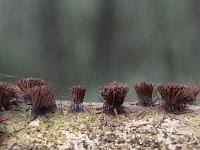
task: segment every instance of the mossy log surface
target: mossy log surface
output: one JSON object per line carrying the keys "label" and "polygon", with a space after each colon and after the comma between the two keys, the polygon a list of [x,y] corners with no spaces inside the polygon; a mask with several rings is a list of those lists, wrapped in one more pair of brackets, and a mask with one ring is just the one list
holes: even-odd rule
{"label": "mossy log surface", "polygon": [[102,115],[102,103],[85,103],[87,110],[83,113],[67,113],[68,104],[66,103],[62,105],[63,110],[62,114],[59,109],[56,113],[47,115],[40,117],[34,121],[30,122],[30,113],[25,111],[27,106],[22,105],[15,108],[15,110],[0,113],[9,120],[1,124],[0,125],[0,149],[13,149],[18,150],[23,149],[27,150],[28,149],[75,149],[79,150],[84,149],[103,149],[101,150],[110,149],[168,149],[200,149],[200,106],[189,106],[189,111],[183,114],[177,115],[166,113],[157,105],[157,106],[149,108],[140,107],[132,103],[125,103],[124,105],[127,113],[114,116],[109,116]]}

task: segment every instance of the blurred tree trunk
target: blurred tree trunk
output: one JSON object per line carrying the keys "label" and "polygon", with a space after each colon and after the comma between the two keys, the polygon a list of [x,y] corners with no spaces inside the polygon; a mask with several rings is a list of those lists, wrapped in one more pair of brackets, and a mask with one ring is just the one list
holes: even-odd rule
{"label": "blurred tree trunk", "polygon": [[[192,23],[190,23],[190,26],[192,26],[191,28],[193,27],[194,28],[198,31],[200,31],[200,21],[199,17],[200,11],[200,1],[196,0],[192,0],[194,1],[191,1],[191,17],[192,15],[191,20]],[[200,36],[199,32],[196,32],[196,38],[197,40],[195,44],[199,44],[199,40]],[[196,53],[196,50],[195,51]]]}
{"label": "blurred tree trunk", "polygon": [[190,24],[190,28],[195,29],[196,32],[193,34],[191,38],[193,38],[192,42],[191,43],[191,48],[192,49],[188,50],[188,55],[191,57],[189,57],[187,62],[191,61],[192,59],[192,63],[187,63],[190,64],[189,68],[190,68],[193,80],[195,80],[195,84],[200,84],[199,81],[200,83],[199,71],[198,73],[197,69],[199,66],[199,55],[198,55],[200,51],[200,27],[200,21],[199,17],[200,11],[200,1],[198,0],[194,0],[192,1],[191,2],[191,11],[190,9],[191,15],[191,20],[189,24]]}
{"label": "blurred tree trunk", "polygon": [[93,66],[98,78],[102,81],[103,80],[108,79],[108,80],[112,78],[112,57],[112,36],[114,31],[114,26],[117,26],[114,23],[115,2],[114,2],[111,0],[103,0],[102,2],[101,9],[99,17],[99,21],[97,25],[97,38],[96,43],[97,41],[97,46],[95,54],[93,58]]}
{"label": "blurred tree trunk", "polygon": [[162,2],[158,1],[154,1],[154,7],[153,5],[152,10],[154,13],[155,18],[156,16],[157,26],[157,31],[156,35],[153,36],[155,37],[159,36],[159,41],[161,41],[161,46],[163,47],[162,58],[163,59],[160,63],[164,65],[165,69],[166,79],[168,82],[172,82],[175,81],[176,74],[175,69],[175,63],[174,52],[171,45],[172,43],[170,36],[172,35],[170,32],[169,26],[169,22],[167,16],[167,11],[166,6],[168,6],[169,1]]}
{"label": "blurred tree trunk", "polygon": [[62,43],[59,25],[59,7],[60,1],[52,0],[40,0],[38,1],[39,13],[39,24],[41,29],[40,34],[41,32],[41,46],[43,51],[41,52],[44,57],[43,62],[43,70],[46,74],[47,78],[55,82],[56,81],[60,82],[64,80],[65,76],[63,74],[62,65],[63,67],[62,60],[68,59],[62,54],[64,53]]}

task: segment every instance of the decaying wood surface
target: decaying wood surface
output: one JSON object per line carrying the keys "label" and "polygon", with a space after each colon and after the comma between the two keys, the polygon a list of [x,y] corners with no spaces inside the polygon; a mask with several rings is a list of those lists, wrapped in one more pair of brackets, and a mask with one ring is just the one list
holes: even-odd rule
{"label": "decaying wood surface", "polygon": [[[165,113],[162,108],[158,105],[151,107],[144,108],[128,102],[123,105],[127,113],[113,116],[109,115],[103,115],[101,112],[103,103],[83,103],[86,108],[84,113],[68,113],[68,109],[70,104],[63,102],[62,103],[63,112],[58,110],[55,114],[51,114],[37,118],[37,120],[30,122],[30,114],[26,110],[28,106],[15,107],[13,111],[0,112],[1,114],[8,119],[4,123],[0,124],[0,136],[1,144],[0,149],[95,149],[163,149],[200,149],[200,106],[189,106],[189,110],[183,114],[176,114]],[[60,100],[57,105],[60,106]]]}

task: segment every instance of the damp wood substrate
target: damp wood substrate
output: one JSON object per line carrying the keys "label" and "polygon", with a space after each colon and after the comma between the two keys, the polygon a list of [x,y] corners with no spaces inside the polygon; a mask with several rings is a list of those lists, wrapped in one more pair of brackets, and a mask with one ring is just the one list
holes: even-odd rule
{"label": "damp wood substrate", "polygon": [[[102,115],[102,103],[83,103],[86,108],[84,113],[67,113],[66,107],[71,104],[64,101],[62,102],[63,113],[58,110],[55,114],[48,114],[30,122],[30,114],[26,111],[27,107],[26,105],[19,106],[10,111],[1,112],[1,115],[8,119],[5,122],[0,124],[0,149],[69,149],[90,149],[94,150],[99,149],[105,150],[106,149],[177,149],[200,149],[200,106],[189,105],[189,110],[183,114],[179,114],[177,115],[163,112],[165,111],[158,105],[148,108],[139,106],[134,103],[127,102],[123,104],[127,113],[111,116],[113,115]],[[59,109],[60,101],[57,101]]]}

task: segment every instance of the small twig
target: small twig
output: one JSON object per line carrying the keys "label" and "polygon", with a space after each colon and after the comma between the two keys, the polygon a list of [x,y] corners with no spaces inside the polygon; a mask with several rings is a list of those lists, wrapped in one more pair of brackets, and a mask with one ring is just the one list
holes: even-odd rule
{"label": "small twig", "polygon": [[5,112],[6,110],[5,111],[4,107],[1,107],[1,110]]}
{"label": "small twig", "polygon": [[160,126],[164,121],[166,119],[166,115],[164,114],[162,119],[159,124],[158,123],[155,127],[157,128],[160,127]]}
{"label": "small twig", "polygon": [[61,97],[60,100],[60,111],[61,115],[63,111],[62,109],[62,106]]}
{"label": "small twig", "polygon": [[104,102],[104,101],[100,96],[99,98],[100,102]]}
{"label": "small twig", "polygon": [[[138,119],[143,119],[145,116],[145,112],[148,110],[145,110],[143,111],[137,115],[137,117]],[[140,117],[141,115],[141,118]]]}
{"label": "small twig", "polygon": [[102,117],[101,121],[101,125],[106,126],[108,125],[107,117],[106,114],[102,114],[103,119]]}
{"label": "small twig", "polygon": [[57,97],[59,92],[59,88],[57,88],[54,93],[55,97],[54,95],[54,100],[56,100],[56,96]]}
{"label": "small twig", "polygon": [[87,107],[83,105],[83,106],[86,110],[86,111],[90,112],[87,108]]}
{"label": "small twig", "polygon": [[44,121],[45,124],[47,122],[54,116],[52,115],[45,120]]}
{"label": "small twig", "polygon": [[127,95],[126,98],[133,94],[134,93],[135,95],[135,91],[133,91]]}

